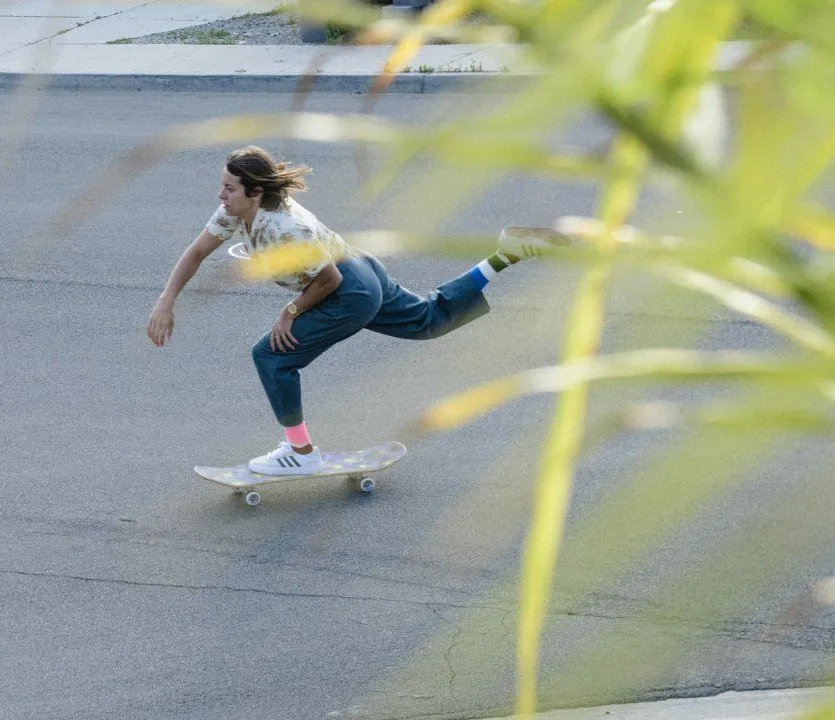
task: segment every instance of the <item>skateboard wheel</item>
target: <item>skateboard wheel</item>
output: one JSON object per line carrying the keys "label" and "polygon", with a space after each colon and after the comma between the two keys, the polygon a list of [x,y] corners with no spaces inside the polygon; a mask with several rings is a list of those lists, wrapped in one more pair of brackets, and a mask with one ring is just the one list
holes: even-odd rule
{"label": "skateboard wheel", "polygon": [[359,488],[362,492],[366,493],[370,493],[374,490],[375,482],[373,478],[369,477],[364,477],[359,480]]}
{"label": "skateboard wheel", "polygon": [[246,504],[252,506],[256,506],[260,503],[261,497],[259,493],[255,491],[251,491],[246,494],[245,499]]}

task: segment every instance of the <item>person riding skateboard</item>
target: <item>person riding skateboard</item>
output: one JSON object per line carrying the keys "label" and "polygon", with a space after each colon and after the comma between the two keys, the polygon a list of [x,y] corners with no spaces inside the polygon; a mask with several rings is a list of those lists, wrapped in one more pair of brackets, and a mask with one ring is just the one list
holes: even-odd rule
{"label": "person riding skateboard", "polygon": [[443,284],[425,298],[412,293],[390,278],[381,262],[372,255],[353,248],[290,196],[294,192],[307,189],[304,177],[310,168],[275,161],[266,151],[254,145],[230,152],[221,171],[220,204],[203,230],[178,259],[151,314],[146,334],[154,344],[161,348],[174,332],[174,301],[204,260],[238,231],[250,255],[272,246],[299,243],[315,244],[322,260],[303,271],[274,279],[281,287],[298,294],[282,308],[272,328],[251,348],[255,367],[277,420],[284,430],[285,439],[273,450],[248,462],[251,471],[271,475],[314,475],[322,465],[322,454],[312,442],[303,417],[300,371],[330,347],[364,329],[399,338],[412,339],[435,339],[490,311],[482,291],[498,273],[524,259],[570,243],[569,237],[548,228],[506,227],[501,231],[496,252],[463,274]]}

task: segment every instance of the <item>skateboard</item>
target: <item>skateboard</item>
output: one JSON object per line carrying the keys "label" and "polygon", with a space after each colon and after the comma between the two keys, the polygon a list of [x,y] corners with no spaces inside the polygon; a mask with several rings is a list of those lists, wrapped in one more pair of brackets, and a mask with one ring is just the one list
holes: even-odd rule
{"label": "skateboard", "polygon": [[361,450],[334,452],[323,452],[323,465],[318,473],[307,475],[295,475],[273,476],[251,472],[246,464],[229,467],[216,467],[198,466],[194,468],[197,474],[208,480],[232,489],[237,494],[243,494],[246,503],[251,506],[260,504],[261,496],[258,490],[261,486],[277,483],[285,483],[303,479],[337,476],[346,476],[351,487],[364,493],[371,493],[375,487],[375,481],[369,474],[385,469],[404,457],[408,451],[404,445],[396,441],[392,441]]}

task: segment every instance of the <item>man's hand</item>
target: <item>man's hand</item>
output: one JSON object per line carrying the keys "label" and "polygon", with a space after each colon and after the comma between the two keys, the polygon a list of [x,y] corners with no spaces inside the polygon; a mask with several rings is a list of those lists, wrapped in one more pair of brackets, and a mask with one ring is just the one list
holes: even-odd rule
{"label": "man's hand", "polygon": [[270,343],[273,351],[288,351],[294,349],[298,342],[292,334],[291,329],[294,319],[289,313],[285,307],[280,314],[270,333]]}
{"label": "man's hand", "polygon": [[174,326],[174,317],[173,310],[167,307],[157,305],[152,312],[147,330],[148,337],[157,347],[163,347],[166,341],[171,338]]}

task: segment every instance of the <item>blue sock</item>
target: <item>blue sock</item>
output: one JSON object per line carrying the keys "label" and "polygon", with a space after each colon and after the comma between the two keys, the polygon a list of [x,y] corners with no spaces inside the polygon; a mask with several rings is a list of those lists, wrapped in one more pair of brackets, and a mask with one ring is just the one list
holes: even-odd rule
{"label": "blue sock", "polygon": [[475,286],[480,290],[484,289],[489,282],[489,280],[478,266],[474,266],[468,273],[471,277]]}
{"label": "blue sock", "polygon": [[497,277],[499,271],[509,266],[501,262],[501,267],[496,267],[493,262],[495,255],[482,261],[472,268],[469,273],[473,280],[479,290],[483,290],[488,283]]}

